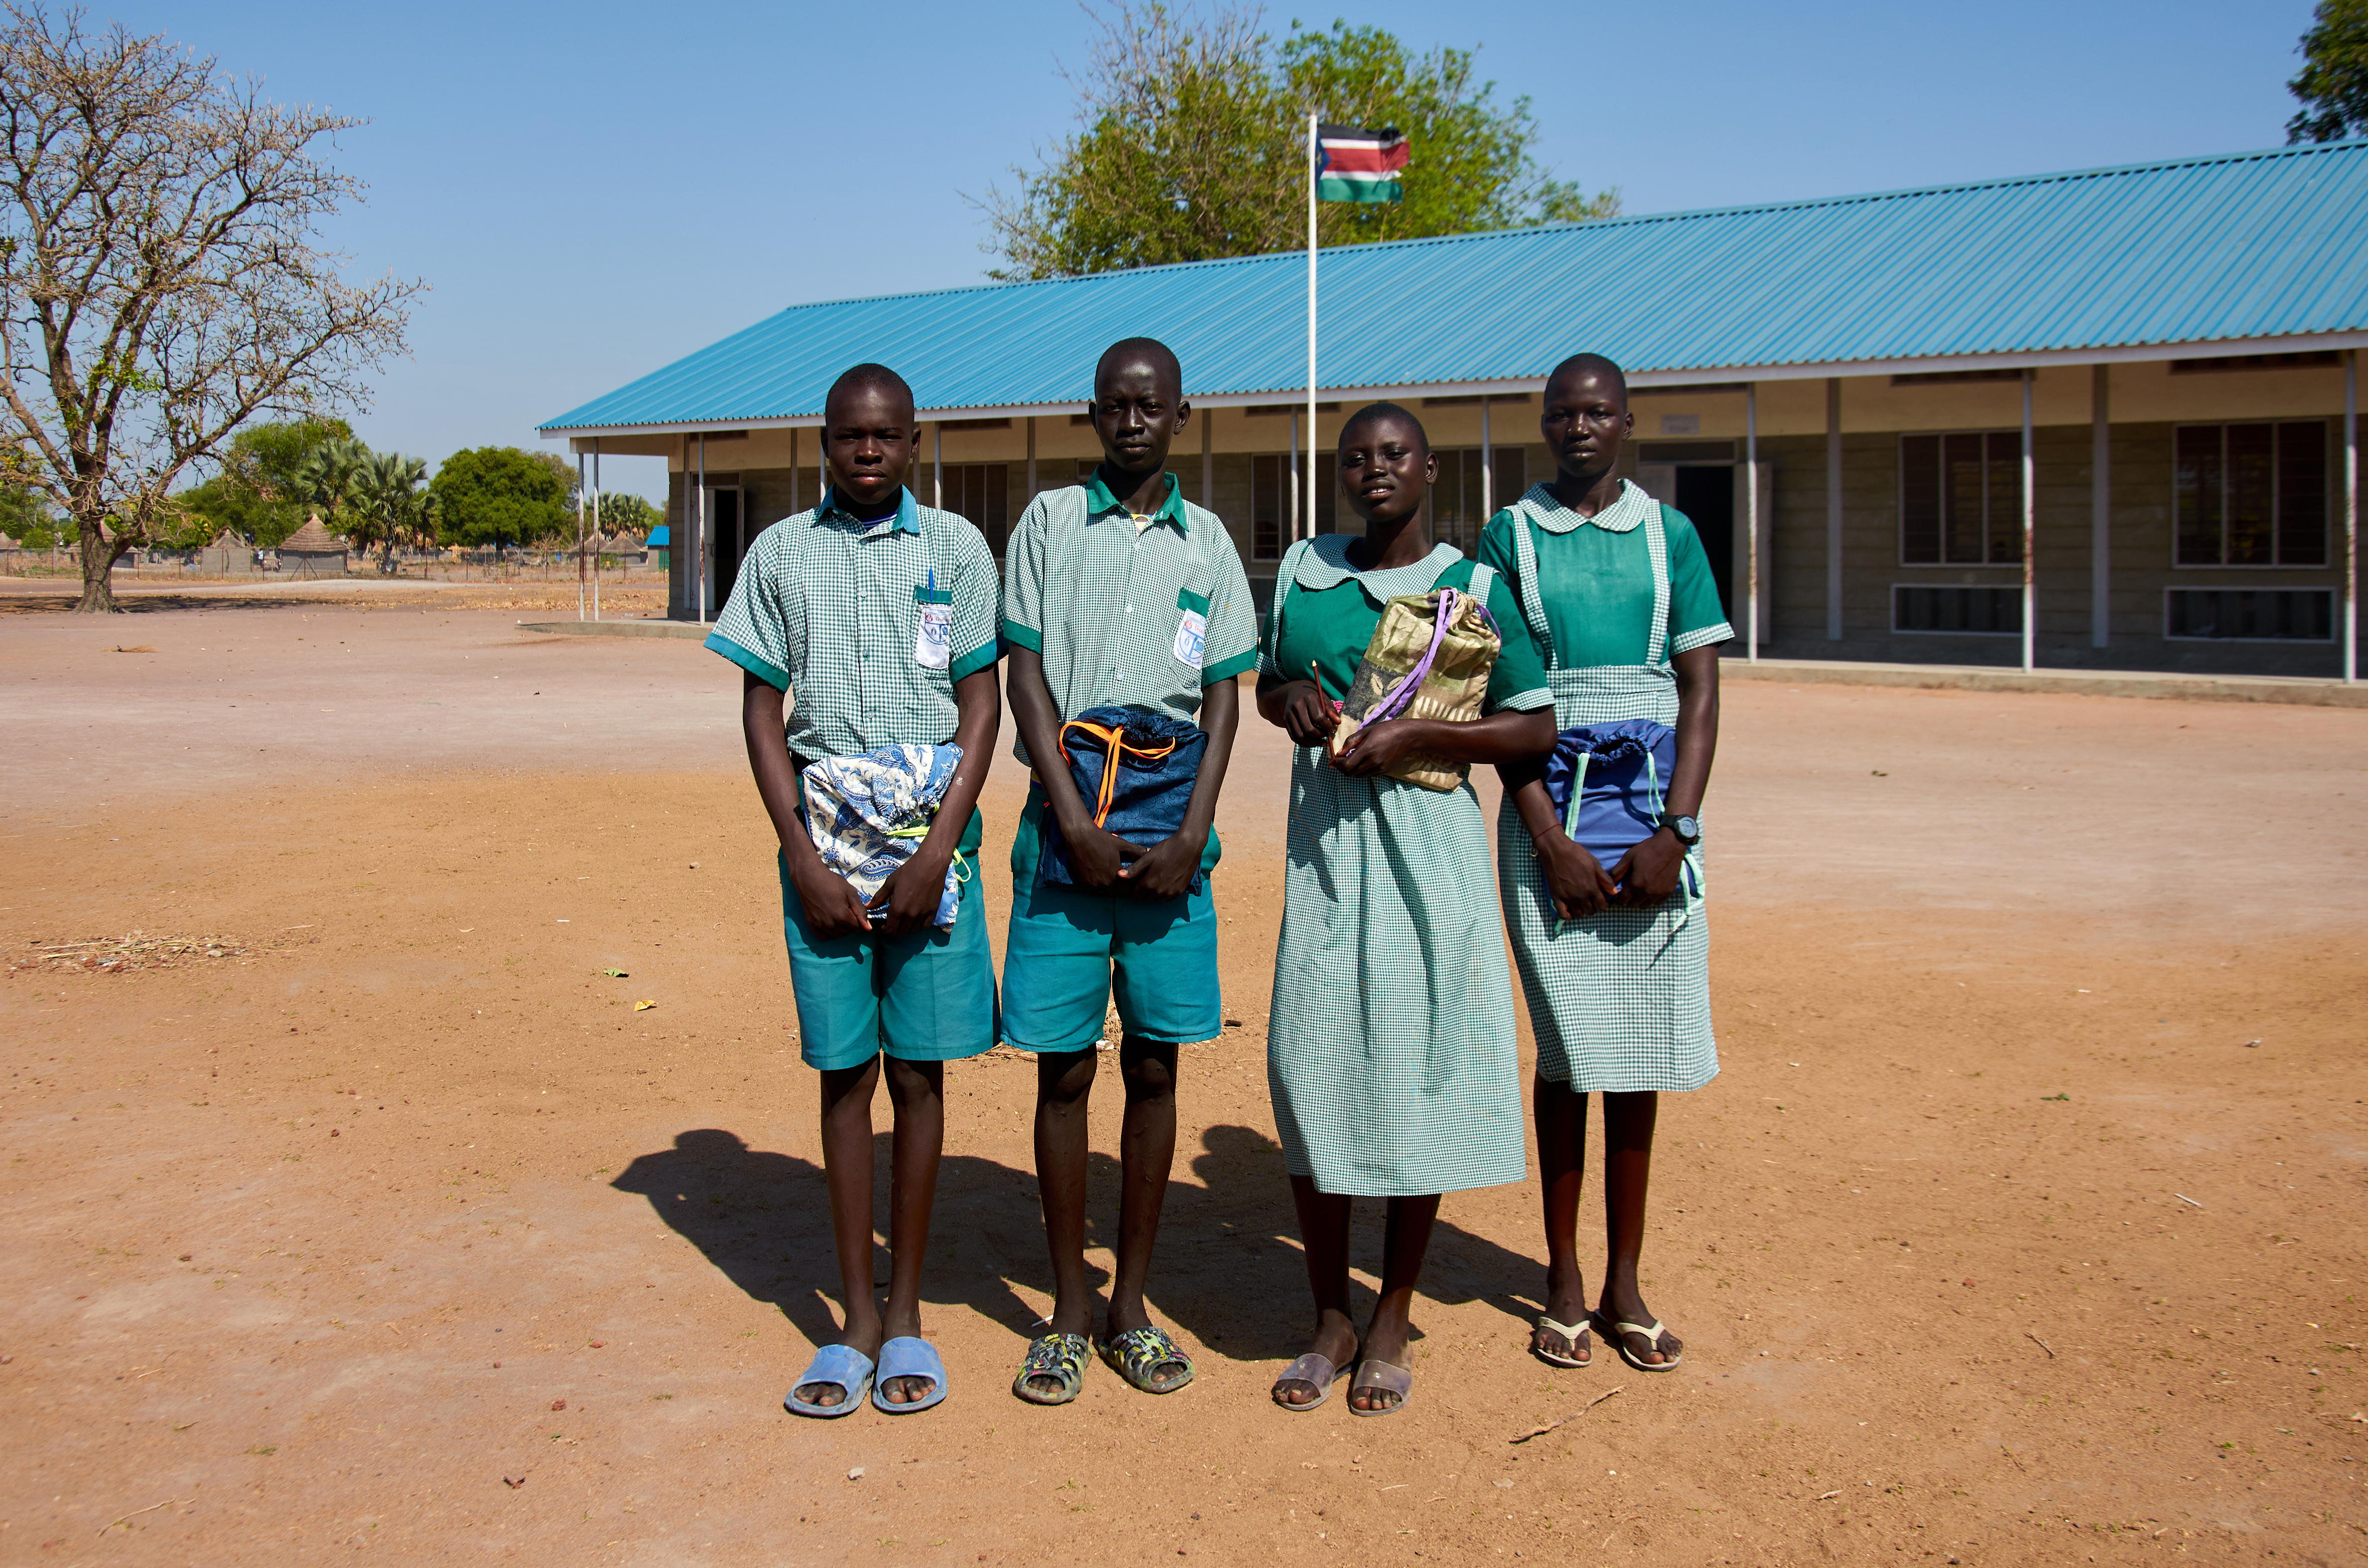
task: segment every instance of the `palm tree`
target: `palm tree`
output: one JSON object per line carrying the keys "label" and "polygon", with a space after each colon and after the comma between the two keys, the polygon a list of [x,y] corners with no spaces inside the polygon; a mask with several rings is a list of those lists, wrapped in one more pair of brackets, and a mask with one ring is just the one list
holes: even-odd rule
{"label": "palm tree", "polygon": [[393,552],[399,543],[420,537],[424,517],[439,509],[433,495],[422,490],[427,478],[426,460],[390,452],[365,452],[351,476],[355,542],[366,551],[372,541],[382,545],[381,571],[391,574],[394,571]]}
{"label": "palm tree", "polygon": [[[319,509],[324,525],[336,530],[353,495],[360,471],[372,454],[359,439],[336,437],[321,443],[303,460],[295,475],[296,498]],[[356,541],[367,549],[367,539]]]}

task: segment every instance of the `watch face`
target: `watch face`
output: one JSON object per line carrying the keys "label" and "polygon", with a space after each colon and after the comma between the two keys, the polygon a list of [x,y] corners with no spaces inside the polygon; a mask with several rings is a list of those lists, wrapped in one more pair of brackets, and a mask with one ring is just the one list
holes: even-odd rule
{"label": "watch face", "polygon": [[1696,819],[1690,816],[1679,816],[1672,821],[1673,829],[1681,839],[1691,842],[1700,837],[1700,827]]}

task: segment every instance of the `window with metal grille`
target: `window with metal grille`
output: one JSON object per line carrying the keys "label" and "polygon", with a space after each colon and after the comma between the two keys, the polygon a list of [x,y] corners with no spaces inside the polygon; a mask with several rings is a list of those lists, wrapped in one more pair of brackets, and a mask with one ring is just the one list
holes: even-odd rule
{"label": "window with metal grille", "polygon": [[1252,457],[1251,497],[1253,560],[1278,560],[1291,501],[1286,489],[1291,475],[1287,459],[1279,455],[1264,454]]}
{"label": "window with metal grille", "polygon": [[1905,565],[2005,564],[2021,561],[2021,436],[2018,430],[1905,435],[1901,438],[1901,563]]}
{"label": "window with metal grille", "polygon": [[2166,590],[2165,637],[2173,640],[2261,641],[2325,642],[2333,641],[2334,593],[2328,588],[2306,588],[2172,587]]}
{"label": "window with metal grille", "polygon": [[2324,420],[2181,426],[2175,431],[2175,564],[2181,566],[2325,566],[2329,534],[2328,431]]}
{"label": "window with metal grille", "polygon": [[948,464],[944,467],[942,508],[962,516],[979,528],[993,553],[999,557],[1005,552],[1009,523],[1008,464],[996,463]]}
{"label": "window with metal grille", "polygon": [[1893,631],[1901,633],[2020,634],[2021,628],[2021,600],[2019,587],[1938,585],[1893,585]]}
{"label": "window with metal grille", "polygon": [[[1484,510],[1482,483],[1483,452],[1476,448],[1436,449],[1440,466],[1439,477],[1430,493],[1432,534],[1435,540],[1451,544],[1469,554],[1475,552],[1489,515]],[[1526,490],[1526,451],[1519,447],[1493,448],[1489,454],[1494,469],[1493,503],[1498,510],[1509,505]]]}

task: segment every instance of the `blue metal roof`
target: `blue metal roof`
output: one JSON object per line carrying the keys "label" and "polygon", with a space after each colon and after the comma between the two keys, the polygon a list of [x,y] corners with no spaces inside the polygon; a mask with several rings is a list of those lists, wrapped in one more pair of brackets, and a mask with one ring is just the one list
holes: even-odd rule
{"label": "blue metal roof", "polygon": [[[1321,256],[1320,377],[1326,388],[1417,387],[1540,378],[1570,351],[1605,352],[1634,371],[1691,372],[2268,338],[2368,329],[2368,140],[1873,194],[1334,248]],[[1193,395],[1288,393],[1305,385],[1305,278],[1304,252],[796,306],[547,422],[545,431],[753,422],[817,415],[828,383],[849,363],[877,359],[905,374],[923,408],[942,411],[1084,403],[1099,351],[1119,336],[1148,333],[1177,349]]]}

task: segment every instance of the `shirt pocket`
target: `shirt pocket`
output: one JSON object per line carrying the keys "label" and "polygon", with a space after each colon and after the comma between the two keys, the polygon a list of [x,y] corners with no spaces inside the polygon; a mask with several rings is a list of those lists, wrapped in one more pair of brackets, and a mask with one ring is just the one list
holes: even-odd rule
{"label": "shirt pocket", "polygon": [[1172,645],[1172,655],[1178,664],[1196,672],[1203,668],[1209,598],[1182,588],[1178,597],[1178,617]]}
{"label": "shirt pocket", "polygon": [[913,657],[916,664],[925,670],[942,672],[950,669],[952,612],[952,593],[936,588],[933,570],[928,585],[916,585],[913,591],[915,608]]}

